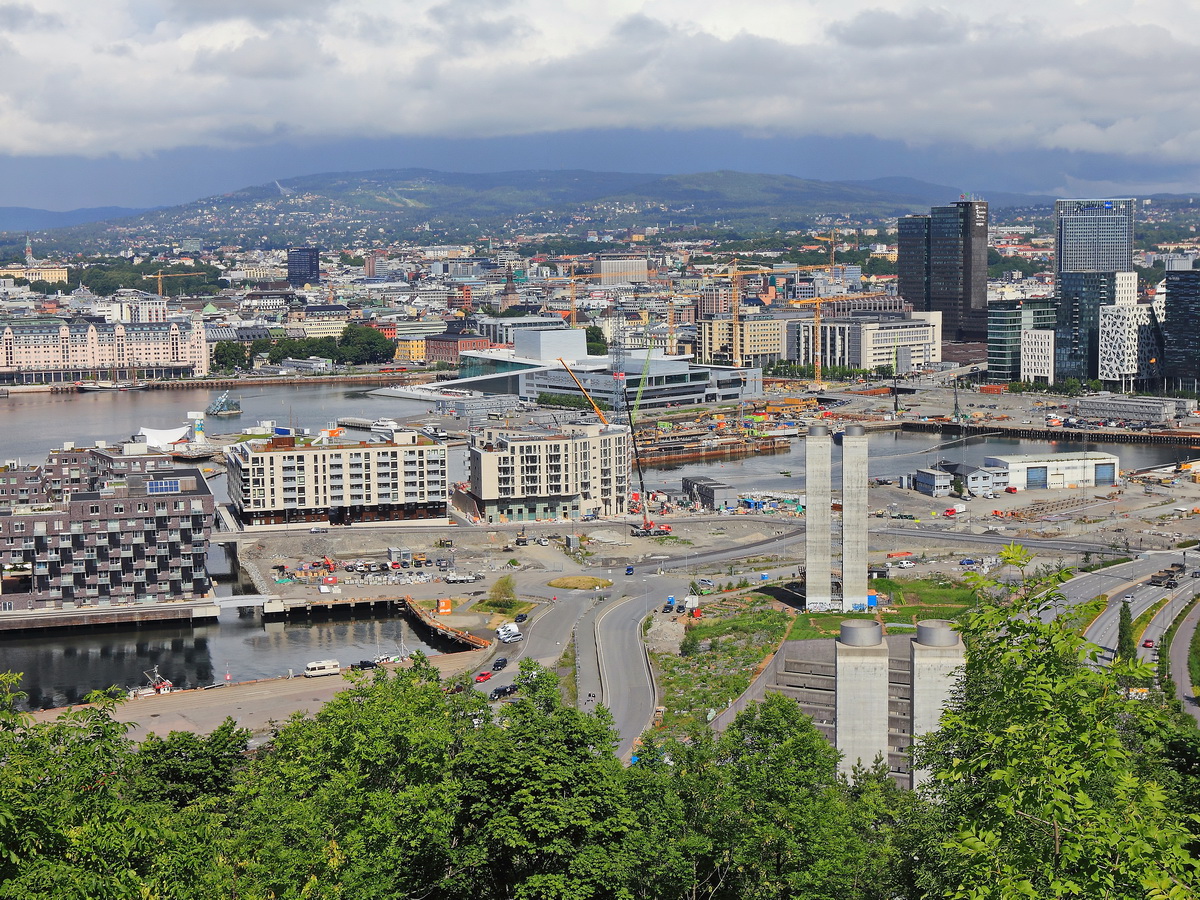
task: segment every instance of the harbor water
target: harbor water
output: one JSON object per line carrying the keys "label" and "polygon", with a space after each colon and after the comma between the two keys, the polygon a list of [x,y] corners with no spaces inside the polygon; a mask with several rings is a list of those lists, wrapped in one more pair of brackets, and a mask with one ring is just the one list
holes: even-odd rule
{"label": "harbor water", "polygon": [[[52,633],[0,639],[0,670],[24,672],[22,684],[31,708],[50,708],[78,702],[91,690],[110,686],[137,687],[154,666],[176,685],[196,687],[226,680],[239,681],[287,675],[314,659],[335,658],[345,664],[407,649],[433,654],[458,648],[424,642],[404,619],[397,616],[274,623],[239,616],[237,610],[225,610],[216,623],[90,632]],[[78,446],[125,440],[142,428],[170,428],[186,423],[188,411],[203,410],[221,393],[210,389],[77,394],[15,393],[0,399],[0,463],[11,460],[40,464],[48,450],[72,441]],[[981,465],[987,456],[1095,449],[1120,455],[1122,469],[1169,464],[1198,454],[1185,448],[1135,444],[1106,445],[981,438],[956,440],[937,435],[889,431],[870,435],[869,476],[893,479],[944,459]],[[432,412],[425,402],[372,396],[367,388],[340,385],[248,386],[230,394],[241,401],[242,417],[208,420],[210,434],[232,433],[265,419],[296,428],[322,429],[341,417],[418,419]],[[694,462],[671,469],[646,469],[646,488],[678,491],[682,477],[703,474],[748,492],[798,492],[804,489],[804,441],[796,440],[787,452],[732,461]],[[234,594],[238,575],[221,545],[213,545],[209,562],[220,594]],[[217,481],[213,487],[219,497],[224,488]]]}

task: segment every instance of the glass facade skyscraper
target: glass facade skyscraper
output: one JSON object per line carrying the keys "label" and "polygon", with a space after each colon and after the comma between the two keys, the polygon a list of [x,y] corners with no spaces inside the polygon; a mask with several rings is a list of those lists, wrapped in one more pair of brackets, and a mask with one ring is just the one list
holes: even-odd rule
{"label": "glass facade skyscraper", "polygon": [[1163,330],[1163,359],[1161,369],[1169,386],[1193,391],[1200,390],[1200,280],[1200,269],[1166,272],[1166,294]]}
{"label": "glass facade skyscraper", "polygon": [[1124,272],[1133,270],[1133,235],[1134,203],[1133,199],[1094,199],[1090,200],[1060,200],[1055,202],[1056,273],[1071,272]]}
{"label": "glass facade skyscraper", "polygon": [[301,287],[307,284],[317,284],[320,279],[320,264],[319,249],[311,247],[289,249],[287,255],[287,281],[294,287]]}
{"label": "glass facade skyscraper", "polygon": [[929,216],[907,216],[898,221],[898,290],[919,311],[940,311],[943,316],[943,333],[950,341],[987,341],[987,243],[988,207],[985,201],[970,200],[932,209]]}

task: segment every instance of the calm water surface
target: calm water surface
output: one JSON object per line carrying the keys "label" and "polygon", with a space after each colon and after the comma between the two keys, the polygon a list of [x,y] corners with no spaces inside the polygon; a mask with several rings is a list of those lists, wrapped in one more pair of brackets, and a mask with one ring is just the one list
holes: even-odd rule
{"label": "calm water surface", "polygon": [[[78,701],[90,690],[116,684],[127,688],[144,682],[142,673],[158,664],[161,673],[180,685],[199,686],[230,678],[235,681],[284,675],[315,658],[337,658],[344,664],[405,648],[434,653],[455,650],[455,646],[424,644],[403,619],[385,617],[286,624],[239,618],[236,610],[225,610],[216,624],[0,638],[0,670],[24,672],[23,687],[33,708],[55,707]],[[82,447],[101,440],[117,443],[144,427],[169,428],[187,423],[187,412],[204,409],[220,392],[203,389],[120,393],[66,394],[15,394],[0,400],[0,459],[40,464],[48,450],[71,440]],[[888,432],[870,437],[870,476],[893,478],[942,459],[981,464],[986,456],[1092,448],[1119,455],[1124,469],[1169,463],[1200,455],[1198,451],[1146,445],[1058,444],[1022,440],[974,439],[947,443],[940,435]],[[251,387],[231,393],[242,401],[242,417],[208,421],[211,433],[231,433],[266,419],[300,428],[321,429],[340,416],[408,418],[425,416],[430,408],[422,402],[370,396],[367,388],[330,385]],[[702,473],[745,490],[801,491],[804,485],[804,442],[796,440],[789,452],[730,462],[706,462],[644,472],[648,488],[678,490],[683,476]],[[221,594],[233,594],[238,576],[221,546],[213,546],[209,561]],[[833,464],[840,466],[840,451],[835,447]],[[213,485],[219,496],[224,486],[219,478]]]}

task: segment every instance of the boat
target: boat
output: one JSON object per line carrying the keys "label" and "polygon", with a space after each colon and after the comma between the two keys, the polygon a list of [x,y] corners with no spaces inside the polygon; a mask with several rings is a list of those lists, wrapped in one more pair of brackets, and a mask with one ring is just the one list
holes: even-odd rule
{"label": "boat", "polygon": [[784,470],[785,471],[780,471],[779,474],[785,477],[792,477],[792,473],[793,472]]}
{"label": "boat", "polygon": [[206,410],[206,415],[217,416],[236,416],[241,415],[242,411],[239,399],[231,399],[228,390],[219,396]]}
{"label": "boat", "polygon": [[143,672],[148,684],[128,690],[128,698],[133,699],[159,695],[174,692],[179,689],[175,687],[173,683],[160,674],[158,666],[156,664],[151,670]]}
{"label": "boat", "polygon": [[389,434],[403,427],[393,419],[387,418],[381,418],[376,420],[371,424],[370,429],[373,432]]}
{"label": "boat", "polygon": [[149,385],[145,382],[129,381],[116,381],[104,380],[102,381],[83,381],[75,382],[76,388],[83,392],[106,392],[143,390]]}

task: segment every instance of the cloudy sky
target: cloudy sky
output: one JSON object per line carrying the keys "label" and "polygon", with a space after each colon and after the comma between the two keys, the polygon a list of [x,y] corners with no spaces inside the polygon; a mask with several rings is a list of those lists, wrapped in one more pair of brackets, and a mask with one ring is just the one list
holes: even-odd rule
{"label": "cloudy sky", "polygon": [[1022,0],[931,5],[914,0],[592,0],[0,0],[0,205],[59,209],[103,205],[145,206],[181,202],[251,184],[313,172],[416,166],[465,171],[552,167],[679,173],[725,168],[835,180],[905,175],[973,191],[1016,190],[1070,194],[1200,190],[1200,64],[1200,4],[1194,0]]}

